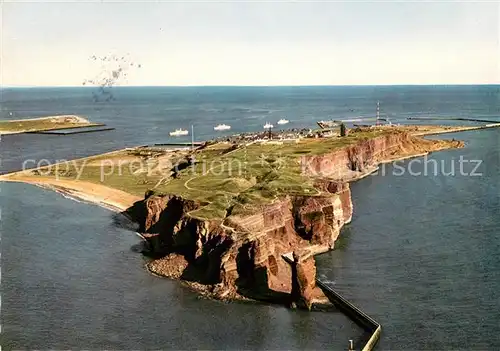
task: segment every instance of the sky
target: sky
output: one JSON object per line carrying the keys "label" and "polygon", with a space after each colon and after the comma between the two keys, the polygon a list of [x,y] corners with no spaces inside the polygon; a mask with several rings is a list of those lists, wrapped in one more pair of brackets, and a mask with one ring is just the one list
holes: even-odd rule
{"label": "sky", "polygon": [[125,1],[47,2],[3,0],[1,11],[1,42],[0,85],[5,86],[80,86],[84,84],[99,84],[116,71],[112,84],[140,86],[145,85],[175,86],[196,85],[367,85],[390,84],[495,84],[500,82],[500,6],[498,2],[299,2],[281,1],[129,2]]}

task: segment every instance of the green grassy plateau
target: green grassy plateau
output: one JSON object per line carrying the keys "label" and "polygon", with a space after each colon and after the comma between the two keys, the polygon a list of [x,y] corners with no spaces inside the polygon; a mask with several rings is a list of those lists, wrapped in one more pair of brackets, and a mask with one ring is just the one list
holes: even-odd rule
{"label": "green grassy plateau", "polygon": [[[279,144],[269,143],[265,144],[259,143],[235,145],[228,143],[216,143],[201,149],[192,151],[181,150],[171,151],[149,148],[140,148],[124,150],[110,155],[103,155],[31,171],[35,175],[57,176],[66,179],[74,179],[108,186],[142,197],[148,189],[158,193],[167,193],[179,195],[185,198],[200,201],[206,205],[190,214],[193,216],[205,219],[225,218],[227,209],[231,208],[232,213],[251,213],[260,205],[268,203],[285,194],[300,194],[313,196],[319,193],[313,186],[311,177],[302,176],[300,158],[305,155],[319,155],[378,136],[389,132],[382,130],[352,132],[346,137],[338,137],[301,139],[298,143],[292,142]],[[182,164],[186,167],[179,166],[177,172],[173,166]]]}

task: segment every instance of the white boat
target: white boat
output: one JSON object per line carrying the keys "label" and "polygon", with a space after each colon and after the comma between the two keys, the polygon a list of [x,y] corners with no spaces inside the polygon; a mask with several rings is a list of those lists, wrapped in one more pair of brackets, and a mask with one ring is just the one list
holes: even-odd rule
{"label": "white boat", "polygon": [[224,124],[220,124],[214,127],[215,132],[216,131],[221,131],[230,130],[231,128],[231,126]]}
{"label": "white boat", "polygon": [[177,129],[174,131],[169,133],[171,137],[172,136],[185,136],[189,134],[190,133],[186,130],[181,129]]}
{"label": "white boat", "polygon": [[269,129],[274,128],[274,125],[267,122],[266,123],[263,127],[265,128],[263,129]]}
{"label": "white boat", "polygon": [[288,124],[289,122],[289,120],[285,119],[281,119],[276,123],[280,125]]}

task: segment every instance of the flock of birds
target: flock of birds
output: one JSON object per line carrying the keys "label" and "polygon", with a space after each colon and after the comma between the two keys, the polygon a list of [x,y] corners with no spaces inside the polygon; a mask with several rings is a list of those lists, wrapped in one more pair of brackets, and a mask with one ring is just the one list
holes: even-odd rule
{"label": "flock of birds", "polygon": [[[170,136],[185,136],[189,135],[189,134],[188,130],[182,129],[176,129],[175,131],[169,132]],[[215,132],[216,131],[226,131],[231,129],[231,126],[226,124],[220,124],[214,127]],[[267,121],[266,123],[263,127],[267,130],[271,130],[275,126]],[[285,119],[281,119],[276,123],[279,125],[284,125],[289,123],[289,120]]]}

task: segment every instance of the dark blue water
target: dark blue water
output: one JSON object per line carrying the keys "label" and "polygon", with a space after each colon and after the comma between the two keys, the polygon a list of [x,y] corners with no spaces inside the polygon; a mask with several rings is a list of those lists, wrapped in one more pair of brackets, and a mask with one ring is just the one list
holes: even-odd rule
{"label": "dark blue water", "polygon": [[[230,304],[201,300],[177,282],[152,277],[144,271],[142,257],[133,250],[138,241],[132,230],[117,226],[110,212],[93,206],[74,202],[54,193],[26,185],[1,183],[2,345],[7,348],[116,348],[301,349],[345,349],[348,339],[361,337],[361,331],[340,314],[304,313],[273,306]],[[500,345],[500,295],[499,191],[500,185],[500,131],[496,129],[448,135],[468,142],[465,149],[440,152],[431,156],[449,171],[451,163],[460,159],[483,160],[478,177],[460,175],[394,176],[392,166],[387,166],[385,175],[372,176],[352,185],[355,212],[353,222],[343,231],[337,250],[317,257],[319,274],[382,324],[384,332],[378,349],[498,349]],[[430,87],[169,88],[122,88],[114,90],[115,100],[107,103],[94,103],[90,89],[24,89],[2,90],[0,112],[2,119],[59,114],[79,114],[117,128],[115,131],[65,136],[31,135],[4,136],[0,144],[3,172],[18,169],[25,159],[73,158],[133,145],[169,141],[168,131],[193,124],[198,139],[213,137],[214,124],[225,123],[233,125],[232,132],[258,130],[265,121],[274,122],[284,116],[291,120],[290,127],[314,126],[316,120],[343,117],[373,116],[376,101],[380,100],[384,112],[397,122],[409,116],[486,118],[500,121],[499,86],[472,86]],[[414,164],[413,171],[422,170],[423,164]]]}
{"label": "dark blue water", "polygon": [[[2,145],[3,162],[0,166],[0,173],[12,170],[29,155],[34,154],[38,157],[50,149],[51,160],[66,159],[104,152],[127,146],[177,141],[190,142],[191,136],[171,138],[168,133],[178,128],[190,129],[193,124],[195,140],[204,140],[218,136],[251,131],[261,131],[266,121],[275,123],[284,116],[291,121],[286,127],[315,127],[318,120],[337,118],[375,117],[377,100],[381,105],[381,116],[390,118],[393,123],[407,122],[406,117],[468,117],[483,118],[500,121],[500,85],[484,86],[372,86],[350,87],[170,87],[120,87],[112,89],[114,100],[106,102],[95,102],[93,96],[96,91],[92,88],[34,88],[0,89],[0,119],[10,119],[51,115],[74,114],[86,117],[95,122],[104,123],[117,130],[68,136],[25,135],[3,136],[9,142]],[[213,126],[223,123],[233,126],[230,132],[214,132]]]}
{"label": "dark blue water", "polygon": [[[378,320],[383,326],[382,349],[435,350],[439,349],[486,350],[500,349],[500,228],[500,130],[488,130],[479,132],[466,132],[445,136],[467,140],[466,149],[445,151],[432,154],[429,158],[426,176],[424,164],[413,161],[412,173],[394,177],[393,165],[387,165],[384,175],[372,176],[352,184],[353,200],[355,209],[352,224],[346,227],[336,250],[317,257],[318,269],[322,277],[333,281],[337,290]],[[464,164],[462,174],[459,170],[460,157],[466,160],[483,162],[473,174],[476,162]],[[456,167],[455,175],[449,175],[453,162]],[[412,160],[399,164],[406,168]]]}
{"label": "dark blue water", "polygon": [[10,183],[1,185],[2,231],[2,346],[6,349],[255,349],[318,349],[326,345],[345,346],[349,337],[360,337],[361,331],[340,313],[308,313],[277,306],[253,305],[202,300],[178,282],[155,277],[146,272],[142,256],[136,251],[140,240],[123,218],[119,227],[111,212],[97,207],[68,200],[55,193],[28,185]]}

